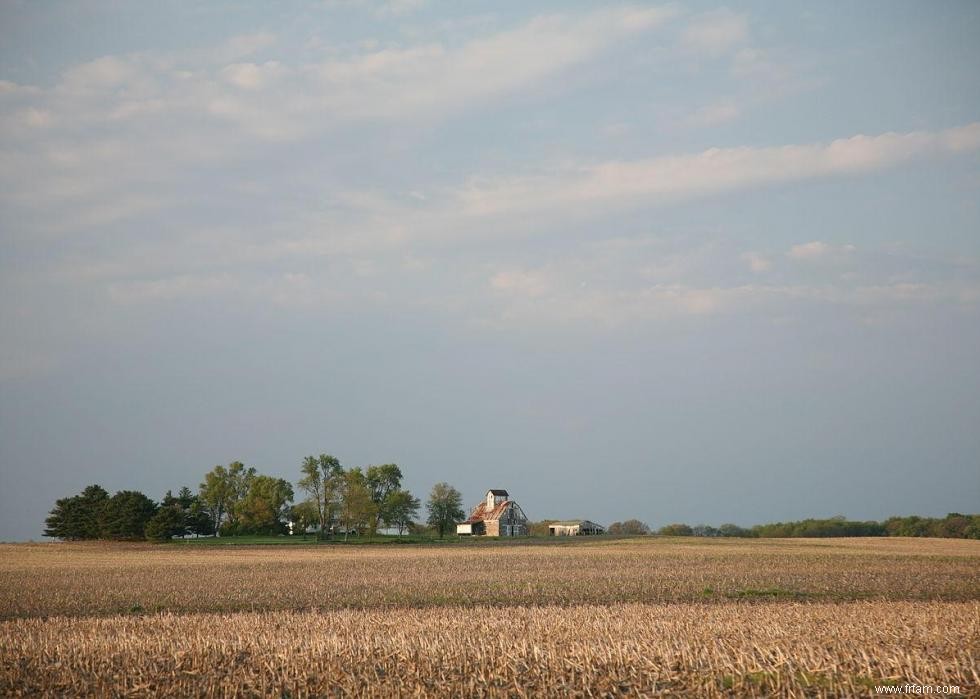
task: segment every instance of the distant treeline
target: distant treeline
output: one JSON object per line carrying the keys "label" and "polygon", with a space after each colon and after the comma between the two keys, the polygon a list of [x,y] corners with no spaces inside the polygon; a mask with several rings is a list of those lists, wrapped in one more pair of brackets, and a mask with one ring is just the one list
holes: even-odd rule
{"label": "distant treeline", "polygon": [[200,536],[274,535],[311,532],[322,538],[376,533],[380,529],[428,531],[444,536],[464,514],[460,492],[445,482],[434,486],[426,504],[428,518],[425,524],[416,521],[422,503],[402,486],[403,473],[396,464],[343,468],[337,458],[323,454],[303,458],[297,489],[307,497],[294,504],[295,491],[290,481],[261,474],[239,462],[216,466],[205,475],[196,493],[183,486],[175,496],[168,490],[159,504],[138,490],[123,490],[111,495],[99,485],[90,485],[77,495],[58,499],[45,522],[44,536],[68,540],[167,540],[175,537]]}
{"label": "distant treeline", "polygon": [[872,537],[883,536],[955,538],[980,539],[980,514],[969,515],[950,513],[944,518],[933,518],[914,516],[892,517],[882,522],[874,521],[850,521],[841,516],[828,519],[812,519],[756,525],[750,528],[745,528],[732,524],[723,524],[718,527],[704,525],[670,524],[659,529],[658,534],[672,536],[789,538],[800,537]]}
{"label": "distant treeline", "polygon": [[[402,486],[402,471],[396,464],[346,468],[333,456],[323,454],[302,459],[297,489],[307,497],[294,504],[294,486],[287,480],[257,473],[240,462],[216,466],[205,475],[196,493],[183,486],[175,496],[169,490],[159,503],[139,491],[123,490],[111,495],[99,485],[90,485],[77,495],[59,499],[45,521],[44,536],[70,540],[103,539],[116,540],[167,540],[175,537],[200,536],[271,535],[312,532],[319,538],[368,534],[373,535],[380,529],[437,534],[440,538],[453,531],[456,522],[465,517],[460,493],[447,483],[435,484],[426,503],[427,521],[416,521],[423,504]],[[761,524],[747,529],[734,524],[710,525],[668,524],[656,533],[667,536],[774,538],[797,537],[867,537],[888,536],[980,539],[980,515],[949,514],[944,518],[892,517],[884,521],[850,521],[842,517]],[[610,524],[606,529],[609,535],[650,535],[651,527],[636,518]],[[528,523],[532,536],[548,536],[550,520]]]}

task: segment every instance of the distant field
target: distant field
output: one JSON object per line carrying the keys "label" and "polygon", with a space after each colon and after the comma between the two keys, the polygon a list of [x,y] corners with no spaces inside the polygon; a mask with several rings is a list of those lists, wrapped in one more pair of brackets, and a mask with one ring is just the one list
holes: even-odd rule
{"label": "distant field", "polygon": [[187,696],[246,686],[259,693],[497,695],[673,691],[692,695],[873,693],[875,683],[954,684],[969,694],[980,686],[976,672],[980,649],[980,541],[920,539],[714,540],[645,538],[625,540],[579,540],[567,545],[507,546],[178,546],[74,544],[0,544],[0,694],[159,693]]}

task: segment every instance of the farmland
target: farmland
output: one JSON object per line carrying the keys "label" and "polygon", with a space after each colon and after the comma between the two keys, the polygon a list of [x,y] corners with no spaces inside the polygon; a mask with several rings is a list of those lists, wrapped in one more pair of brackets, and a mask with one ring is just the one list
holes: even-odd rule
{"label": "farmland", "polygon": [[959,686],[965,694],[976,690],[980,646],[980,545],[977,541],[884,539],[735,541],[645,538],[531,546],[273,547],[177,547],[142,545],[54,544],[0,546],[0,694],[152,693],[179,696],[228,693],[283,694],[565,695],[579,693],[784,694],[871,694],[875,684],[914,683]]}

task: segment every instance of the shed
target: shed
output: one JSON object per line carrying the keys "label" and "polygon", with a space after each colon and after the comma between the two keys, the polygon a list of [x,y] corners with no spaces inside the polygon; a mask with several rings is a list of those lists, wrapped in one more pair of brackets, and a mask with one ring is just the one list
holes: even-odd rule
{"label": "shed", "polygon": [[554,522],[549,525],[549,535],[554,536],[568,536],[597,535],[605,533],[605,528],[598,524],[588,520],[567,520]]}

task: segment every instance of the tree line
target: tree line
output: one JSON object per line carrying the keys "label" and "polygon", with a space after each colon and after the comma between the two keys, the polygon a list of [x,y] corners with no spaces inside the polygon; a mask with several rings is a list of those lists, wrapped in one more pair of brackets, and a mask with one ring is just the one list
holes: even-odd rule
{"label": "tree line", "polygon": [[718,527],[704,525],[670,524],[660,528],[658,534],[672,536],[731,537],[760,538],[833,537],[884,537],[888,536],[980,539],[980,514],[967,515],[950,512],[945,518],[934,518],[914,516],[892,517],[882,521],[850,521],[843,517],[824,519],[812,519],[756,525],[747,529],[733,524],[723,524]]}
{"label": "tree line", "polygon": [[[427,520],[420,522],[421,501],[402,486],[403,473],[395,463],[345,469],[336,457],[325,454],[303,458],[297,487],[304,498],[296,502],[296,492],[289,481],[262,474],[238,461],[216,466],[204,476],[196,494],[184,485],[175,496],[169,489],[158,504],[140,491],[124,490],[111,495],[99,485],[90,485],[77,495],[59,499],[45,521],[44,536],[70,540],[103,539],[118,540],[167,540],[175,537],[206,536],[271,535],[314,532],[317,539],[371,535],[383,528],[403,533],[428,530],[442,538],[465,516],[461,493],[446,482],[435,484],[426,503]],[[850,521],[843,517],[770,523],[745,528],[729,523],[713,526],[676,523],[663,526],[655,533],[666,536],[766,538],[888,536],[980,539],[980,515],[949,514],[944,518],[910,516],[889,518],[883,521]],[[648,525],[635,518],[609,524],[608,535],[644,535],[653,533]],[[548,536],[550,520],[528,523],[532,536]]]}
{"label": "tree line", "polygon": [[[932,518],[916,516],[892,517],[883,521],[850,521],[840,516],[827,519],[812,519],[756,525],[748,528],[729,523],[716,527],[704,524],[692,525],[677,523],[665,525],[654,532],[647,524],[637,519],[613,522],[606,529],[607,534],[617,536],[637,536],[655,533],[662,536],[767,538],[822,537],[873,537],[882,536],[956,538],[980,539],[980,515],[965,515],[951,512],[944,518]],[[546,536],[549,532],[549,527],[556,519],[529,523],[531,534],[537,536]]]}
{"label": "tree line", "polygon": [[[106,539],[113,540],[167,540],[175,537],[202,536],[273,535],[314,532],[319,539],[375,534],[381,528],[396,530],[398,535],[424,527],[417,519],[422,506],[420,500],[402,486],[403,473],[396,463],[344,469],[337,457],[325,454],[303,458],[297,488],[304,497],[297,502],[297,492],[288,480],[262,474],[238,461],[216,466],[205,475],[196,493],[184,485],[175,496],[169,490],[158,504],[140,491],[124,490],[111,495],[99,485],[90,485],[77,495],[58,499],[45,522],[44,536],[68,540]],[[464,515],[461,493],[445,482],[435,484],[426,503],[428,527],[442,538]]]}

